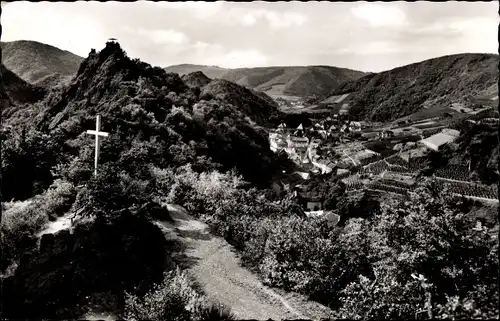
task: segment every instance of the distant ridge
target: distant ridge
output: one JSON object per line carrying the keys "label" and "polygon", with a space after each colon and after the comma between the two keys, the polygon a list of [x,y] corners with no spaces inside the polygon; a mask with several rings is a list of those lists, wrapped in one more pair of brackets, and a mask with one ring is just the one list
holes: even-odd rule
{"label": "distant ridge", "polygon": [[470,104],[477,97],[483,97],[490,99],[498,96],[498,85],[499,75],[498,70],[499,56],[495,54],[473,54],[466,53],[439,57],[400,67],[387,71],[375,74],[370,74],[353,81],[346,82],[328,94],[318,99],[317,103],[331,103],[337,98],[345,94],[350,94],[341,102],[348,105],[350,114],[356,117],[379,121],[385,121],[392,120],[409,115],[425,108],[431,108],[440,104],[463,103]]}
{"label": "distant ridge", "polygon": [[319,95],[323,95],[331,91],[344,82],[354,80],[366,75],[366,73],[359,71],[329,66],[286,66],[245,68],[229,69],[218,67],[186,64],[165,67],[166,72],[173,72],[182,75],[197,71],[201,71],[210,78],[218,78],[228,80],[237,84],[263,92],[273,97],[282,96],[292,96],[305,97]]}
{"label": "distant ridge", "polygon": [[34,41],[20,40],[19,41],[5,42],[0,43],[2,51],[2,63],[10,70],[29,83],[44,87],[52,87],[69,82],[76,72],[83,58],[68,51],[62,50],[53,46]]}
{"label": "distant ridge", "polygon": [[210,66],[191,64],[178,64],[180,65],[175,65],[164,68],[167,72],[171,72],[176,73],[182,76],[188,74],[199,71],[206,75],[210,79],[218,78],[230,69],[223,68],[216,66]]}

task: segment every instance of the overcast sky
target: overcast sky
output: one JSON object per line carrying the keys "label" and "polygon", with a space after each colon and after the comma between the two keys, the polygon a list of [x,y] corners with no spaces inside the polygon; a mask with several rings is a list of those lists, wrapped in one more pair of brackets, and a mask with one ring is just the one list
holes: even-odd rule
{"label": "overcast sky", "polygon": [[110,2],[92,2],[46,3],[15,2],[2,5],[1,23],[3,28],[2,41],[33,40],[52,45],[86,58],[91,48],[101,50],[108,38],[115,37],[131,57],[162,67],[183,63],[214,65],[231,68],[279,65],[329,65],[376,72],[443,55],[468,52],[498,53],[498,2],[391,2],[355,2],[351,3],[317,2],[256,2],[242,3],[220,2],[134,2],[130,3]]}

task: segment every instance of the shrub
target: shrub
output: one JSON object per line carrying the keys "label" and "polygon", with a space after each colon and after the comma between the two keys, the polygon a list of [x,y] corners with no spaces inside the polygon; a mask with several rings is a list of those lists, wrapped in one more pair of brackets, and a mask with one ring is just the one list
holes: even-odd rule
{"label": "shrub", "polygon": [[31,201],[13,202],[12,205],[7,205],[8,209],[2,213],[0,246],[1,256],[2,272],[17,259],[19,259],[23,252],[33,248],[36,243],[36,234],[48,221],[48,217],[46,213],[41,211],[41,207],[37,205],[40,202]]}
{"label": "shrub", "polygon": [[[86,312],[81,309],[91,303],[106,303],[112,311],[119,311],[123,308],[125,291],[139,295],[147,292],[153,284],[160,282],[166,265],[170,264],[170,255],[163,232],[143,216],[133,215],[129,212],[123,212],[110,222],[99,220],[75,226],[73,233],[62,231],[53,236],[46,237],[40,249],[22,259],[14,275],[4,280],[2,302],[4,309],[4,316],[8,318],[24,318],[73,319]],[[105,297],[97,298],[90,298],[93,302],[89,302],[89,296],[99,292],[106,293]]]}
{"label": "shrub", "polygon": [[20,133],[13,132],[2,140],[2,200],[23,200],[42,192],[46,188],[54,181],[50,171],[51,167],[56,164],[61,157],[61,146],[53,138],[34,129],[28,129],[20,128]]}
{"label": "shrub", "polygon": [[50,188],[42,194],[26,201],[5,203],[5,209],[2,214],[2,219],[0,227],[1,234],[0,249],[2,253],[2,271],[10,264],[20,257],[26,251],[35,247],[37,237],[36,235],[48,221],[57,217],[63,214],[71,208],[76,196],[76,192],[72,184],[57,179]]}
{"label": "shrub", "polygon": [[383,204],[380,217],[371,224],[368,236],[368,257],[375,275],[375,281],[356,280],[342,291],[343,304],[340,310],[342,318],[414,318],[416,314],[423,313],[427,319],[437,316],[445,318],[464,317],[475,317],[490,318],[498,316],[498,272],[498,256],[493,254],[498,250],[498,240],[493,239],[485,230],[477,232],[473,231],[469,220],[453,206],[453,201],[446,191],[434,194],[426,189],[419,188],[413,193],[411,201]]}
{"label": "shrub", "polygon": [[[407,318],[437,316],[496,316],[498,312],[493,303],[499,292],[493,286],[497,281],[498,259],[491,255],[498,246],[487,234],[471,234],[470,221],[460,213],[464,207],[452,199],[449,192],[431,185],[413,190],[409,199],[380,201],[365,193],[356,194],[353,198],[342,197],[337,207],[343,217],[341,227],[331,229],[325,220],[311,220],[298,217],[287,199],[270,201],[253,189],[245,190],[234,176],[219,173],[197,174],[189,170],[176,175],[176,198],[194,211],[200,211],[215,233],[222,236],[241,253],[244,262],[259,271],[265,282],[271,285],[307,294],[313,299],[337,309],[338,316],[344,318]],[[325,194],[343,194],[332,186],[324,189]],[[428,280],[424,283],[411,277],[412,273],[421,274]],[[473,310],[469,303],[482,308]],[[455,300],[463,307],[456,308]]]}
{"label": "shrub", "polygon": [[215,304],[206,305],[202,306],[200,310],[197,314],[199,316],[195,319],[202,321],[227,321],[236,320],[235,316],[231,313],[230,309],[219,304]]}
{"label": "shrub", "polygon": [[110,221],[116,218],[123,212],[130,211],[134,214],[149,217],[156,215],[162,210],[160,205],[157,202],[158,198],[154,188],[155,184],[154,179],[135,179],[126,172],[121,170],[116,164],[107,163],[100,166],[99,175],[91,179],[78,195],[76,205],[78,207],[85,207],[84,215],[89,216],[93,216],[106,221]]}
{"label": "shrub", "polygon": [[41,204],[49,217],[50,221],[62,215],[68,211],[72,206],[76,198],[76,191],[75,187],[71,183],[64,181],[58,178],[52,185],[44,194],[43,198],[44,202]]}
{"label": "shrub", "polygon": [[232,314],[229,310],[217,305],[210,303],[205,296],[196,292],[193,287],[193,283],[184,272],[178,268],[166,274],[162,283],[153,287],[153,289],[142,297],[126,293],[125,298],[125,318],[132,321],[137,320],[194,320],[198,321],[219,320],[233,320]]}

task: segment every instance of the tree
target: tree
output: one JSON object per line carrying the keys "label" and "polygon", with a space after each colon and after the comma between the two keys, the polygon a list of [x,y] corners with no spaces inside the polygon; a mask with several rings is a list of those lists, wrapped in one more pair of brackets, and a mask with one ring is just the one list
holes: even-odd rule
{"label": "tree", "polygon": [[420,318],[447,317],[479,317],[490,318],[498,315],[498,289],[496,285],[498,281],[498,257],[494,255],[498,248],[498,241],[493,239],[484,231],[475,232],[464,215],[454,206],[450,194],[445,190],[435,194],[428,187],[417,189],[409,201],[401,202],[394,201],[383,205],[379,219],[375,220],[369,233],[370,247],[369,259],[375,274],[375,281],[369,281],[362,277],[344,289],[342,293],[344,303],[340,310],[341,318],[413,318],[419,316]]}
{"label": "tree", "polygon": [[3,136],[7,139],[2,139],[2,201],[13,199],[22,200],[43,192],[53,181],[51,170],[54,165],[61,161],[62,151],[62,146],[50,136],[44,134],[34,129],[20,128],[19,132]]}

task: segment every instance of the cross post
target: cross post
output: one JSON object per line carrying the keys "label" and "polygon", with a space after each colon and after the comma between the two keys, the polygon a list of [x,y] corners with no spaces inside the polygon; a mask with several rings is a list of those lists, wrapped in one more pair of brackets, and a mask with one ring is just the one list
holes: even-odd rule
{"label": "cross post", "polygon": [[95,135],[95,165],[94,174],[97,178],[97,168],[99,156],[100,148],[100,138],[103,137],[107,137],[109,133],[105,132],[101,132],[100,129],[101,122],[100,115],[97,115],[96,122],[96,129],[95,131],[91,130],[87,130],[86,134],[90,134]]}

